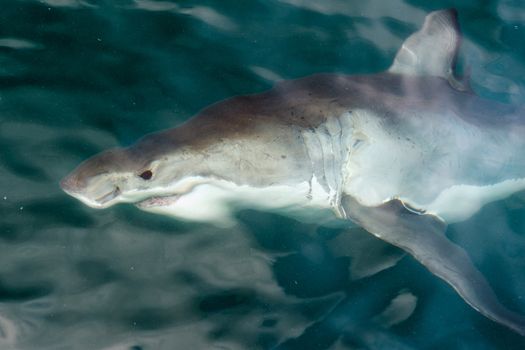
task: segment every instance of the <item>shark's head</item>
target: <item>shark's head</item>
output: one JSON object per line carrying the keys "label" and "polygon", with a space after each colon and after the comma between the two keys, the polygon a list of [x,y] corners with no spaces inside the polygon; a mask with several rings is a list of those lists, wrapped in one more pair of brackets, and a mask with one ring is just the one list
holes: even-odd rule
{"label": "shark's head", "polygon": [[[195,196],[194,190],[196,186],[203,185],[212,186],[216,181],[215,177],[205,175],[200,166],[202,159],[198,154],[186,151],[179,152],[163,155],[149,155],[140,144],[130,148],[116,148],[98,154],[83,162],[60,182],[61,188],[67,193],[90,207],[100,209],[107,208],[118,203],[132,203],[141,209],[175,216],[184,219],[204,221],[221,221],[226,214],[206,210],[212,197],[204,203],[196,203],[188,206],[188,199]],[[205,213],[198,213],[201,209]]]}
{"label": "shark's head", "polygon": [[[116,148],[98,154],[83,162],[61,181],[60,185],[65,192],[91,207],[103,209],[119,203],[134,203],[139,209],[192,221],[219,222],[230,221],[230,215],[238,203],[255,203],[258,207],[272,209],[300,205],[308,198],[310,173],[307,162],[301,158],[303,153],[280,143],[268,144],[262,137],[260,141],[249,136],[249,130],[236,123],[237,129],[220,122],[211,121],[204,115],[185,125],[163,132],[149,135],[128,148]],[[271,130],[270,135],[276,135],[279,131]]]}
{"label": "shark's head", "polygon": [[165,201],[168,196],[173,200],[190,192],[197,185],[212,182],[214,178],[203,166],[203,158],[202,149],[197,149],[196,144],[185,144],[181,142],[176,142],[164,133],[148,135],[134,145],[127,148],[114,148],[98,154],[86,160],[61,180],[60,185],[65,192],[91,207],[100,209],[109,207],[118,203],[134,203],[139,205],[148,199],[151,204],[153,198],[163,197]]}
{"label": "shark's head", "polygon": [[96,155],[83,162],[72,172],[61,180],[60,185],[65,192],[78,199],[90,207],[103,209],[120,202],[136,202],[151,196],[156,187],[160,187],[166,180],[166,175],[163,171],[162,161],[145,159],[129,149],[123,148],[115,148]]}

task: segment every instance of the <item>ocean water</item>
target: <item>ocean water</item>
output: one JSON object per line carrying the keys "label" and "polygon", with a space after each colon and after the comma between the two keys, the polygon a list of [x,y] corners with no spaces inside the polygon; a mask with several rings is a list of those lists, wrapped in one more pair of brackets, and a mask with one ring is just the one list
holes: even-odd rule
{"label": "ocean water", "polygon": [[[84,159],[109,147],[131,144],[142,135],[179,124],[209,104],[231,96],[265,91],[278,80],[300,77],[319,72],[372,73],[387,69],[403,40],[419,27],[429,10],[457,7],[464,36],[459,60],[461,70],[469,73],[474,91],[487,98],[514,104],[525,104],[525,6],[521,1],[324,0],[174,1],[134,0],[1,0],[0,17],[0,350],[23,349],[438,349],[525,349],[525,338],[489,320],[466,305],[451,288],[397,249],[379,244],[357,229],[350,235],[339,230],[302,223],[276,215],[249,210],[238,213],[239,225],[227,230],[144,213],[127,204],[103,210],[90,209],[60,191],[58,181]],[[450,226],[446,235],[466,249],[504,303],[511,308],[525,313],[525,196],[519,195],[488,205],[467,222]]]}

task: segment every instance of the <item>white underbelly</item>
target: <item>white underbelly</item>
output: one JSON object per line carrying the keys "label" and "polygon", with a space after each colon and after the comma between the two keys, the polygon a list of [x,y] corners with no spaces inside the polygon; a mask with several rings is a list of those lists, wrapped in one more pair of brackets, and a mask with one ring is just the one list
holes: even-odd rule
{"label": "white underbelly", "polygon": [[209,222],[221,226],[230,226],[234,224],[233,214],[237,209],[248,208],[278,212],[292,216],[306,222],[316,222],[335,219],[332,194],[327,193],[314,177],[310,182],[304,182],[291,185],[275,185],[263,187],[253,187],[245,185],[239,185],[223,180],[216,180],[195,186],[191,191],[179,196],[171,196],[167,194],[163,196],[153,197],[138,204],[139,208],[146,211],[169,216],[188,221]]}
{"label": "white underbelly", "polygon": [[407,197],[400,199],[416,209],[424,210],[427,213],[435,215],[439,217],[448,223],[460,222],[469,218],[481,209],[484,205],[494,201],[501,200],[519,191],[525,190],[525,179],[514,179],[505,181],[492,185],[484,186],[462,185],[457,185],[446,189],[439,194],[436,199],[429,203],[418,203]]}

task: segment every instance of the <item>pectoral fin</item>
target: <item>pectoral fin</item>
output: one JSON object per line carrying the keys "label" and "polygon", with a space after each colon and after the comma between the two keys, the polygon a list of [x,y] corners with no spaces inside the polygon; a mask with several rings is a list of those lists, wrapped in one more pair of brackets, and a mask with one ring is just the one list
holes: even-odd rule
{"label": "pectoral fin", "polygon": [[363,206],[350,196],[345,195],[342,199],[342,205],[347,217],[381,239],[403,249],[424,265],[433,273],[451,285],[467,303],[487,317],[514,330],[520,334],[525,336],[525,317],[511,311],[504,307],[498,300],[492,289],[481,273],[477,270],[464,250],[449,240],[445,235],[446,225],[436,217],[426,214],[421,214],[408,210],[400,200],[393,200],[376,207],[369,207]]}

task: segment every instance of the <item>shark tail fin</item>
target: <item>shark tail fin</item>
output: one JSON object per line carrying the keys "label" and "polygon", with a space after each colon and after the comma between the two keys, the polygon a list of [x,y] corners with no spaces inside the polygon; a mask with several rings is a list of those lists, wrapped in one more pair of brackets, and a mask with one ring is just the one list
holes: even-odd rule
{"label": "shark tail fin", "polygon": [[417,32],[411,35],[403,44],[396,56],[393,63],[389,69],[391,73],[411,75],[428,75],[441,77],[449,81],[452,87],[462,91],[469,90],[468,82],[457,78],[454,74],[459,46],[461,41],[461,35],[457,17],[457,13],[455,9],[447,9],[433,12],[427,15],[422,28]]}

